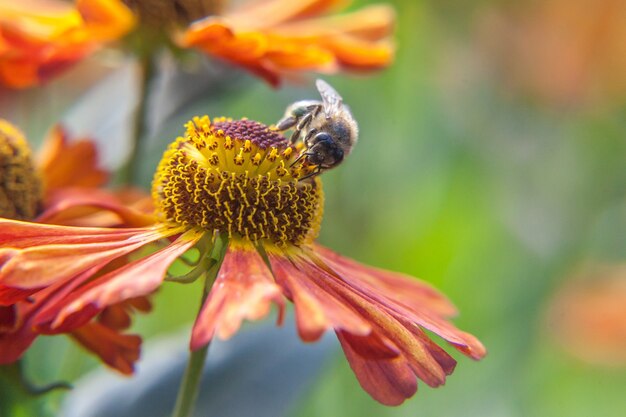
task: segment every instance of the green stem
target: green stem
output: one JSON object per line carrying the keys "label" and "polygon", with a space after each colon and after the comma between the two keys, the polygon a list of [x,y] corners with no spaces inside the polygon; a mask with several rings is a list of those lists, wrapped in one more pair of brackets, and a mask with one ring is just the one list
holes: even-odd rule
{"label": "green stem", "polygon": [[[209,347],[208,343],[200,349],[191,352],[179,390],[174,411],[172,417],[191,417],[199,391],[201,377]],[[226,236],[222,235],[218,235],[215,240],[213,248],[208,257],[213,261],[211,267],[206,271],[204,288],[200,308],[201,310],[220,269],[225,255],[228,244],[228,240]]]}
{"label": "green stem", "polygon": [[141,143],[146,134],[146,124],[148,109],[149,85],[154,73],[154,66],[152,54],[146,53],[140,57],[140,62],[139,101],[133,117],[133,122],[130,153],[126,163],[120,172],[120,180],[122,184],[128,184],[133,182],[136,178],[138,163],[138,158],[142,149]]}

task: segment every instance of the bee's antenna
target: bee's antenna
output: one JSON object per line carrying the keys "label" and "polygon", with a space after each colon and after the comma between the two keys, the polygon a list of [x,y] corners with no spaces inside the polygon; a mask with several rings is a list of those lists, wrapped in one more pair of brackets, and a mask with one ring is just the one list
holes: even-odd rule
{"label": "bee's antenna", "polygon": [[296,164],[298,162],[304,157],[311,154],[304,152],[303,152],[290,164],[290,168]]}

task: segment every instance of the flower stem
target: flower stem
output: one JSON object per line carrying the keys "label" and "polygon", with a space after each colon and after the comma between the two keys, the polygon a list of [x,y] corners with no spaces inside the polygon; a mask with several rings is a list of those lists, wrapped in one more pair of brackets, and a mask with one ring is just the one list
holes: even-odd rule
{"label": "flower stem", "polygon": [[[191,352],[179,390],[174,411],[172,417],[191,417],[198,394],[205,361],[208,351],[209,343],[201,348]],[[218,235],[215,240],[212,251],[208,256],[211,263],[205,274],[205,283],[200,308],[201,310],[220,269],[222,263],[228,246],[228,238],[224,235]]]}
{"label": "flower stem", "polygon": [[142,147],[141,143],[145,136],[146,132],[146,125],[148,109],[149,85],[154,72],[153,56],[149,53],[146,53],[140,57],[139,64],[139,100],[136,108],[134,114],[129,156],[125,165],[120,171],[120,180],[122,184],[128,184],[133,182],[136,178],[138,163],[138,159]]}

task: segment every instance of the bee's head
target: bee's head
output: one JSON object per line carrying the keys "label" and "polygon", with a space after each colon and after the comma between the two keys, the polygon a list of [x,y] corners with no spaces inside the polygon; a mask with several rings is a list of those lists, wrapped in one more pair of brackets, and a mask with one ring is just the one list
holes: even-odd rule
{"label": "bee's head", "polygon": [[324,168],[330,168],[340,163],[344,157],[344,152],[340,146],[333,139],[329,133],[325,132],[319,132],[310,141],[310,145],[307,151],[307,161],[312,164],[320,166]]}

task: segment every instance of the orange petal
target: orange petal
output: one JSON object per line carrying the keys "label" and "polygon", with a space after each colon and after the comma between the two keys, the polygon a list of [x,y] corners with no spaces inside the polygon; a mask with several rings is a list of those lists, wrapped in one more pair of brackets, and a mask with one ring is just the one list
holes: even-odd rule
{"label": "orange petal", "polygon": [[31,289],[25,290],[16,288],[8,287],[4,285],[0,284],[0,306],[9,306],[17,302],[25,299],[36,291],[36,289]]}
{"label": "orange petal", "polygon": [[191,349],[195,350],[207,344],[215,335],[224,340],[230,338],[240,327],[244,319],[251,320],[257,320],[266,316],[269,312],[272,303],[276,304],[282,313],[284,303],[280,288],[274,283],[271,273],[257,252],[253,249],[234,247],[230,245],[216,280],[197,318],[192,332]]}
{"label": "orange petal", "polygon": [[131,208],[122,203],[113,193],[94,188],[62,188],[48,194],[46,204],[46,210],[35,220],[40,223],[50,223],[60,225],[73,225],[88,224],[92,226],[108,226],[142,227],[154,224],[156,220],[154,216]]}
{"label": "orange petal", "polygon": [[0,365],[3,365],[12,363],[19,359],[26,350],[33,342],[38,335],[28,326],[21,326],[15,331],[0,331]]}
{"label": "orange petal", "polygon": [[[51,225],[6,219],[0,218],[0,248],[8,248],[17,249],[57,243],[64,244],[94,243],[101,242],[119,241],[131,238],[139,233],[145,232],[148,228],[132,228],[120,229],[112,228],[78,227]],[[5,262],[10,257],[3,257],[0,250],[0,264]]]}
{"label": "orange petal", "polygon": [[105,42],[111,41],[119,38],[130,30],[136,21],[129,9],[119,0],[78,0],[76,9],[59,2],[24,0],[19,2],[0,3],[0,36],[2,47],[0,51],[0,82],[12,87],[19,88],[28,87],[42,82],[81,59]]}
{"label": "orange petal", "polygon": [[105,363],[123,373],[129,375],[133,373],[134,369],[134,364],[139,358],[140,354],[141,338],[135,335],[125,335],[98,323],[90,323],[72,332],[72,337],[87,349],[100,357]]}
{"label": "orange petal", "polygon": [[89,31],[90,37],[99,41],[110,41],[118,39],[130,30],[135,24],[136,20],[132,12],[126,7],[122,1],[116,0],[76,0],[76,7]]}
{"label": "orange petal", "polygon": [[416,378],[407,361],[401,356],[385,360],[375,360],[365,358],[358,354],[347,341],[344,332],[337,332],[337,335],[348,361],[362,388],[376,400],[383,404],[391,406],[399,405],[406,399],[414,395],[417,390],[417,383]]}
{"label": "orange petal", "polygon": [[180,40],[181,45],[187,47],[198,47],[208,53],[227,59],[244,61],[249,62],[259,58],[264,54],[267,48],[267,40],[264,34],[256,32],[236,32],[232,28],[224,19],[217,17],[211,17],[193,24],[181,35]]}
{"label": "orange petal", "polygon": [[322,282],[313,279],[303,270],[306,261],[298,260],[298,266],[294,265],[285,255],[270,254],[270,260],[276,281],[283,289],[288,297],[294,301],[298,331],[302,339],[306,341],[314,341],[320,338],[325,330],[332,328],[341,329],[357,335],[367,335],[371,330],[370,324],[359,315],[351,306],[339,297]]}
{"label": "orange petal", "polygon": [[108,180],[108,172],[98,167],[98,157],[96,144],[91,139],[86,139],[70,142],[66,131],[61,125],[57,125],[50,132],[39,155],[39,164],[47,191],[63,187],[75,186],[80,187],[97,187],[103,185]]}
{"label": "orange petal", "polygon": [[265,0],[267,1],[247,2],[236,10],[226,15],[237,27],[251,28],[255,29],[274,26],[282,22],[300,19],[321,14],[346,4],[350,0],[302,0],[298,1],[284,0]]}
{"label": "orange petal", "polygon": [[431,386],[439,386],[445,382],[445,371],[429,351],[428,346],[410,331],[411,322],[408,327],[403,321],[403,316],[390,311],[384,303],[380,303],[357,290],[313,263],[303,260],[298,263],[300,269],[307,275],[309,280],[316,282],[318,286],[325,286],[327,292],[341,298],[344,304],[356,310],[372,326],[374,331],[378,332],[393,343],[402,353],[417,376]]}
{"label": "orange petal", "polygon": [[358,288],[362,286],[376,291],[383,296],[412,308],[422,309],[426,306],[431,310],[444,317],[449,317],[457,314],[457,310],[447,297],[425,282],[410,276],[363,265],[351,259],[342,256],[320,245],[315,245],[315,251],[326,264],[343,276],[352,277],[351,284]]}
{"label": "orange petal", "polygon": [[353,12],[340,15],[333,15],[325,17],[285,23],[271,29],[271,33],[287,37],[311,39],[339,35],[348,35],[362,40],[377,41],[384,39],[392,35],[395,23],[395,8],[385,4],[367,6]]}
{"label": "orange petal", "polygon": [[268,50],[264,56],[274,67],[284,70],[314,70],[331,72],[336,69],[335,62],[335,56],[332,52],[325,48],[317,45],[313,45],[300,42],[296,42],[286,39],[279,39],[272,37]]}
{"label": "orange petal", "polygon": [[[366,307],[369,303],[377,305],[383,310],[394,317],[394,320],[398,320],[404,323],[413,323],[434,332],[443,338],[464,354],[474,359],[480,359],[486,354],[486,350],[480,341],[473,336],[458,329],[441,315],[441,303],[435,303],[432,308],[429,300],[422,297],[423,305],[418,302],[405,304],[405,299],[394,295],[383,287],[379,290],[371,285],[362,285],[368,281],[363,279],[363,271],[370,269],[352,261],[345,260],[343,266],[336,262],[329,262],[333,273],[323,272],[329,276],[329,284],[336,283],[342,286],[337,288],[350,289],[345,293],[358,304]],[[305,255],[315,261],[317,267],[325,263],[314,254],[309,252]],[[322,257],[331,251],[320,250]],[[363,299],[372,300],[368,303],[363,303]],[[375,277],[377,270],[371,269]]]}
{"label": "orange petal", "polygon": [[45,287],[55,282],[67,280],[80,273],[91,268],[101,266],[121,256],[129,253],[151,242],[167,236],[166,232],[153,228],[139,229],[127,239],[123,240],[105,241],[94,243],[74,243],[70,244],[56,243],[29,247],[22,249],[6,248],[0,249],[0,259],[3,253],[8,253],[9,259],[5,261],[0,272],[0,283],[8,286],[26,289]]}
{"label": "orange petal", "polygon": [[391,42],[382,41],[375,43],[358,39],[354,37],[343,35],[319,41],[333,53],[340,64],[348,68],[366,70],[377,69],[388,66],[393,61],[394,57],[395,48]]}
{"label": "orange petal", "polygon": [[191,231],[182,235],[173,243],[161,250],[143,258],[132,262],[122,267],[97,278],[73,293],[71,297],[64,300],[64,305],[55,316],[51,328],[56,328],[60,326],[73,315],[79,316],[72,318],[72,325],[87,321],[102,309],[133,298],[147,295],[156,290],[162,282],[166,272],[172,262],[195,244],[203,236],[202,232]]}

